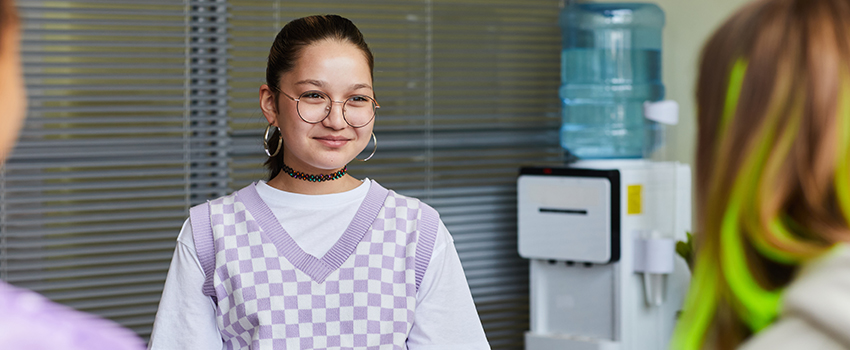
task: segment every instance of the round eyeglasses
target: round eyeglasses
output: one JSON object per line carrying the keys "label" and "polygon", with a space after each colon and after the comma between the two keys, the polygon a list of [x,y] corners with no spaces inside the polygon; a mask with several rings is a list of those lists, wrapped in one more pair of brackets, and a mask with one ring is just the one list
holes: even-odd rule
{"label": "round eyeglasses", "polygon": [[376,114],[376,109],[380,108],[376,101],[371,97],[364,95],[358,95],[352,96],[343,101],[333,101],[325,92],[314,90],[303,92],[298,98],[294,98],[281,91],[281,94],[296,102],[296,109],[301,119],[306,122],[312,124],[320,123],[329,116],[333,103],[341,103],[343,118],[347,124],[355,128],[362,127],[370,123]]}

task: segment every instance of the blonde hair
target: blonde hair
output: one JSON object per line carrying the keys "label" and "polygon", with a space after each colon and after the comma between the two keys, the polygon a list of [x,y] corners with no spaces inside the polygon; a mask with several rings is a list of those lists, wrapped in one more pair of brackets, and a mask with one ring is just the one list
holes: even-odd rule
{"label": "blonde hair", "polygon": [[836,243],[850,241],[850,177],[848,162],[850,147],[850,3],[846,0],[761,0],[743,7],[716,31],[703,48],[696,93],[698,108],[698,137],[696,170],[697,250],[691,287],[672,344],[675,349],[719,348],[732,350],[753,334],[770,325],[777,318],[782,290],[790,281],[799,265],[823,253]]}

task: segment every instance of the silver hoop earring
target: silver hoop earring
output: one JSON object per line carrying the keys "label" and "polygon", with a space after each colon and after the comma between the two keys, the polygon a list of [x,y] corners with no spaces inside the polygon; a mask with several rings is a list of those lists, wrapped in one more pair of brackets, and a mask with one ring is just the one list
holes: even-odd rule
{"label": "silver hoop earring", "polygon": [[263,142],[264,150],[266,154],[270,157],[274,157],[279,153],[281,146],[283,142],[281,133],[279,133],[279,141],[277,145],[276,149],[273,154],[269,150],[269,139],[270,137],[269,132],[272,126],[271,122],[266,128],[264,133]]}
{"label": "silver hoop earring", "polygon": [[358,161],[366,162],[367,161],[373,157],[377,149],[377,141],[376,136],[374,132],[371,133],[371,134],[374,145],[374,146],[373,150],[369,156],[364,159],[359,159],[355,157]]}

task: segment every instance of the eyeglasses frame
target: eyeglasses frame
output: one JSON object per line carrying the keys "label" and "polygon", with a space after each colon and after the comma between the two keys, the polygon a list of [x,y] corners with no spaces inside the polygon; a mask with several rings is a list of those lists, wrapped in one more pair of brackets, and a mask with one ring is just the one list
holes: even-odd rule
{"label": "eyeglasses frame", "polygon": [[[281,90],[280,93],[296,103],[296,110],[301,120],[309,124],[317,124],[323,122],[330,114],[333,107],[333,103],[342,103],[342,111],[343,120],[350,126],[354,128],[359,128],[364,127],[373,121],[377,114],[377,109],[381,108],[376,99],[367,95],[353,95],[349,97],[366,97],[370,99],[374,102],[375,106],[372,116],[369,121],[360,126],[356,126],[350,123],[345,116],[345,105],[348,101],[348,98],[344,101],[335,101],[325,92],[318,90],[308,90],[299,95],[299,98],[293,98]],[[327,108],[327,113],[325,117],[320,120],[314,122],[308,121],[302,116],[298,107],[302,96],[308,93],[318,93],[328,97],[328,99],[331,103],[329,108]]]}

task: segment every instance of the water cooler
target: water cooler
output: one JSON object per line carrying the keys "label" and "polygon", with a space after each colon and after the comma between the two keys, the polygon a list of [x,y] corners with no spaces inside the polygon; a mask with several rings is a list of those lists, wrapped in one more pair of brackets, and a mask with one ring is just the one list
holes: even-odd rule
{"label": "water cooler", "polygon": [[664,20],[662,9],[652,4],[577,3],[562,9],[560,24],[563,30],[562,85],[559,93],[563,102],[562,145],[575,161],[556,167],[523,167],[518,178],[518,254],[530,260],[530,329],[525,336],[525,350],[666,350],[687,290],[690,275],[686,262],[675,255],[675,241],[684,239],[691,226],[691,173],[688,165],[654,160],[663,148],[663,124],[676,122],[678,110],[674,102],[663,101],[664,89],[661,83],[661,30]]}
{"label": "water cooler", "polygon": [[519,252],[522,257],[530,259],[531,329],[525,335],[526,350],[611,350],[666,349],[687,289],[689,274],[686,263],[674,255],[675,240],[683,240],[691,225],[690,167],[678,163],[627,160],[623,161],[580,162],[568,167],[522,167],[518,182],[518,212]]}

